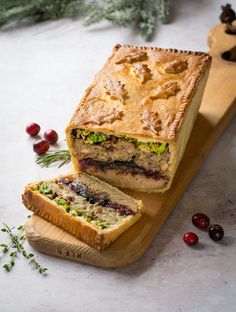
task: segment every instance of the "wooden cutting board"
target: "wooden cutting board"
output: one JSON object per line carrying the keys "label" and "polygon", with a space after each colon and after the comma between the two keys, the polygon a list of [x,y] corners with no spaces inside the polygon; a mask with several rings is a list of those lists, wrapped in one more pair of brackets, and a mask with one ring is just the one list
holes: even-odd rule
{"label": "wooden cutting board", "polygon": [[222,60],[221,54],[236,45],[236,36],[225,34],[225,24],[219,24],[208,33],[208,41],[213,59],[211,71],[204,95],[199,114],[184,155],[183,159],[177,172],[172,186],[170,190],[162,194],[149,194],[134,192],[129,190],[125,190],[126,193],[136,198],[143,200],[145,207],[145,213],[139,221],[127,231],[123,234],[103,252],[99,252],[59,228],[35,215],[28,220],[26,228],[26,233],[29,244],[39,251],[55,256],[103,267],[119,267],[128,265],[138,259],[145,251],[148,247],[166,219],[187,187],[211,149],[236,112],[236,63]]}

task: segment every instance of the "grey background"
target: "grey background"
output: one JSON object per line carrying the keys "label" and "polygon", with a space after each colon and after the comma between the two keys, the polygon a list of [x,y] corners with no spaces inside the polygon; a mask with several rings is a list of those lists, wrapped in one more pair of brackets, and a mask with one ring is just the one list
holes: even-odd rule
{"label": "grey background", "polygon": [[[83,311],[126,311],[191,312],[195,311],[208,312],[235,312],[236,298],[236,248],[235,243],[236,225],[236,161],[236,121],[235,117],[214,149],[168,219],[144,256],[134,264],[124,269],[107,270],[57,259],[35,252],[37,259],[49,268],[49,276],[45,278],[38,274],[22,259],[18,260],[14,269],[10,274],[0,269],[0,312]],[[42,169],[35,164],[35,156],[32,151],[33,140],[25,134],[24,129],[28,122],[37,121],[43,129],[52,128],[58,130],[60,137],[59,147],[65,146],[64,137],[64,129],[85,89],[104,62],[115,43],[145,44],[136,33],[130,29],[111,27],[106,23],[85,29],[80,21],[63,20],[27,27],[21,27],[15,30],[0,32],[0,123],[1,127],[0,136],[1,147],[0,158],[0,223],[5,222],[13,226],[24,223],[28,214],[21,203],[20,195],[25,184],[36,179],[51,177],[67,171],[71,167]],[[219,7],[224,1],[207,0],[195,1],[178,1],[176,3],[172,24],[167,25],[159,25],[154,40],[149,45],[207,51],[206,37],[208,29],[218,23]],[[192,214],[199,211],[208,213],[214,223],[220,223],[224,227],[226,236],[222,242],[217,244],[209,240],[206,233],[195,230],[199,235],[201,243],[197,248],[188,248],[182,241],[182,236],[185,231],[194,230],[191,221]],[[1,267],[6,259],[0,258]],[[5,237],[1,232],[0,240]]]}

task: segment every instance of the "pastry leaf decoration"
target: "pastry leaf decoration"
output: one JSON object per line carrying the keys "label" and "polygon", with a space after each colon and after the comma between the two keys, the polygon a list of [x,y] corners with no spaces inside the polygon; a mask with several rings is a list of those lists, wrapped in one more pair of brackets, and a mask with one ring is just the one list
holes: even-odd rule
{"label": "pastry leaf decoration", "polygon": [[135,63],[131,68],[131,72],[134,77],[139,80],[142,84],[146,81],[150,79],[151,79],[151,70],[149,69],[147,64],[139,63]]}
{"label": "pastry leaf decoration", "polygon": [[142,113],[141,117],[141,121],[143,124],[143,129],[148,130],[149,130],[154,133],[157,134],[162,130],[162,125],[161,120],[159,116],[158,112],[150,111],[147,109]]}
{"label": "pastry leaf decoration", "polygon": [[143,51],[136,49],[132,49],[126,54],[122,55],[116,60],[116,64],[129,63],[133,63],[138,61],[142,61],[147,59],[147,53]]}
{"label": "pastry leaf decoration", "polygon": [[120,100],[123,104],[124,102],[124,101],[127,96],[127,92],[125,89],[125,85],[120,82],[122,81],[108,80],[105,83],[104,87],[106,95],[112,100]]}
{"label": "pastry leaf decoration", "polygon": [[78,117],[77,122],[81,125],[91,124],[95,124],[100,125],[106,123],[112,123],[116,120],[121,120],[123,116],[123,111],[119,106],[115,105],[108,105],[108,103],[104,100],[95,99],[97,100],[95,101],[91,100],[90,102],[86,103],[83,113],[79,116]]}
{"label": "pastry leaf decoration", "polygon": [[180,91],[180,87],[178,85],[176,81],[170,81],[166,82],[161,85],[160,85],[155,89],[153,89],[150,95],[150,99],[167,99],[172,96],[176,95],[177,92]]}
{"label": "pastry leaf decoration", "polygon": [[182,72],[187,69],[188,65],[186,61],[178,60],[174,60],[170,62],[168,62],[159,66],[159,69],[160,73],[165,74],[178,74]]}

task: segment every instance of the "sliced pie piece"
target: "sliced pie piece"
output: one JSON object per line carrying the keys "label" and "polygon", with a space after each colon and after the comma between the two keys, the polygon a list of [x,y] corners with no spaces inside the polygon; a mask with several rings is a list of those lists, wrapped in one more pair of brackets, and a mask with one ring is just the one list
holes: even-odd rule
{"label": "sliced pie piece", "polygon": [[31,210],[37,215],[49,221],[67,231],[77,238],[98,250],[102,250],[106,247],[140,218],[143,211],[143,205],[142,201],[136,200],[108,184],[84,173],[78,173],[70,175],[64,176],[55,179],[28,184],[22,196],[23,202],[27,209]]}

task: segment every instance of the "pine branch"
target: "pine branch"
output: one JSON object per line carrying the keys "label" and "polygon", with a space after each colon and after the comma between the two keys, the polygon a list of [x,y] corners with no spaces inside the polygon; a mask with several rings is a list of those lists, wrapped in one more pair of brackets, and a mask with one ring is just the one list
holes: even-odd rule
{"label": "pine branch", "polygon": [[23,19],[27,17],[37,17],[36,21],[48,20],[63,17],[67,17],[74,16],[78,13],[79,9],[83,7],[84,3],[84,0],[24,0],[1,0],[0,9],[0,25],[12,21],[18,21]]}
{"label": "pine branch", "polygon": [[138,28],[145,40],[149,40],[153,35],[156,25],[157,18],[162,22],[166,23],[168,19],[170,11],[170,2],[174,0],[91,0],[2,0],[0,2],[0,26],[11,21],[19,21],[27,17],[33,17],[35,22],[39,21],[55,19],[63,17],[75,17],[80,13],[85,16],[85,24],[90,25],[105,20],[117,25]]}
{"label": "pine branch", "polygon": [[144,4],[140,13],[140,19],[138,25],[142,37],[146,40],[150,40],[154,33],[156,25],[157,19],[157,15],[156,0],[151,0],[153,1],[146,1]]}
{"label": "pine branch", "polygon": [[99,22],[104,19],[113,23],[114,24],[122,26],[130,26],[137,27],[140,31],[142,37],[146,40],[150,40],[154,33],[158,17],[163,23],[168,21],[170,10],[170,0],[103,0],[100,5],[96,0],[88,7],[86,19],[86,25],[90,25]]}
{"label": "pine branch", "polygon": [[140,5],[141,0],[136,0],[135,5],[133,0],[104,0],[99,3],[95,1],[88,5],[86,15],[85,21],[87,26],[91,24],[96,23],[104,19],[113,23],[117,25],[124,26],[135,23],[139,15]]}
{"label": "pine branch", "polygon": [[157,6],[157,15],[160,21],[164,24],[168,23],[168,21],[170,14],[170,0],[159,0]]}

